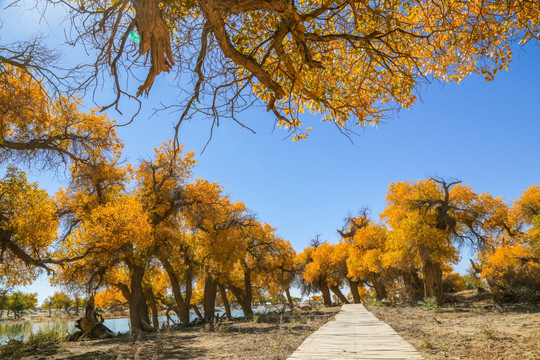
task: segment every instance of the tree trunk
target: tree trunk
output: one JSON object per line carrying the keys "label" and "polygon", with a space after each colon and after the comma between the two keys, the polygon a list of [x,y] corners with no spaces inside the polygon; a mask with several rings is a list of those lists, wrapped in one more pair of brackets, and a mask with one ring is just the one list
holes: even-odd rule
{"label": "tree trunk", "polygon": [[420,299],[421,301],[423,297],[424,289],[423,291],[424,286],[422,281],[418,275],[418,271],[415,267],[411,267],[405,270],[402,274],[403,279],[406,290],[409,297],[409,302],[412,304],[416,304]]}
{"label": "tree trunk", "polygon": [[80,330],[73,334],[69,336],[69,340],[76,340],[82,338],[106,338],[115,336],[113,332],[105,326],[103,324],[104,319],[95,312],[95,307],[94,296],[92,295],[88,300],[86,306],[85,313],[84,317],[76,321],[76,327]]}
{"label": "tree trunk", "polygon": [[204,319],[203,315],[200,312],[197,305],[196,304],[192,304],[191,307],[194,311],[199,319],[199,320],[203,321]]}
{"label": "tree trunk", "polygon": [[158,312],[156,301],[153,292],[152,287],[148,286],[144,288],[145,296],[150,305],[150,307],[152,315],[152,322],[154,329],[159,329],[159,325]]}
{"label": "tree trunk", "polygon": [[324,304],[325,306],[329,306],[330,307],[333,305],[331,296],[330,291],[327,284],[325,280],[320,280],[319,283],[319,288],[322,293]]}
{"label": "tree trunk", "polygon": [[251,317],[253,317],[252,302],[252,296],[251,275],[251,271],[244,271],[244,285],[245,289],[244,294],[244,299],[243,306],[241,303],[242,309],[243,307],[244,316]]}
{"label": "tree trunk", "polygon": [[360,295],[358,289],[358,288],[360,284],[360,281],[355,281],[349,278],[347,278],[348,283],[353,297],[353,302],[357,304],[362,302],[361,301]]}
{"label": "tree trunk", "polygon": [[203,302],[204,318],[206,322],[212,323],[214,319],[215,315],[215,303],[217,292],[217,283],[210,274],[207,274],[205,279],[204,288]]}
{"label": "tree trunk", "polygon": [[229,302],[227,297],[226,290],[224,285],[220,283],[218,283],[218,287],[222,298],[222,301],[224,305],[226,316],[228,320],[232,320],[232,315]]}
{"label": "tree trunk", "polygon": [[371,273],[371,280],[376,293],[376,299],[380,301],[386,298],[387,296],[387,292],[383,280],[379,274],[375,273]]}
{"label": "tree trunk", "polygon": [[181,323],[186,324],[190,324],[190,312],[192,292],[192,279],[193,277],[191,269],[187,269],[185,272],[185,295],[183,298],[181,291],[179,278],[173,268],[168,259],[162,258],[160,260],[169,277],[171,285],[173,295],[175,299],[177,306],[173,307],[173,309],[176,313]]}
{"label": "tree trunk", "polygon": [[245,317],[253,317],[252,302],[252,293],[250,272],[245,270],[244,275],[244,289],[238,287],[231,284],[228,286],[231,291],[236,298],[238,303],[241,305]]}
{"label": "tree trunk", "polygon": [[424,288],[424,298],[430,298],[435,297],[438,305],[441,306],[443,303],[442,271],[441,263],[437,262],[432,262],[430,258],[426,257],[424,260],[423,268]]}
{"label": "tree trunk", "polygon": [[337,285],[332,285],[331,287],[330,285],[330,290],[338,297],[343,304],[348,304],[349,302]]}
{"label": "tree trunk", "polygon": [[130,324],[132,333],[137,333],[141,331],[151,331],[154,329],[149,325],[149,321],[145,298],[143,290],[142,281],[144,274],[144,268],[140,266],[132,266],[131,268],[129,308],[130,314]]}
{"label": "tree trunk", "polygon": [[294,308],[294,303],[292,297],[290,293],[290,289],[288,287],[285,291],[288,303],[291,310]]}

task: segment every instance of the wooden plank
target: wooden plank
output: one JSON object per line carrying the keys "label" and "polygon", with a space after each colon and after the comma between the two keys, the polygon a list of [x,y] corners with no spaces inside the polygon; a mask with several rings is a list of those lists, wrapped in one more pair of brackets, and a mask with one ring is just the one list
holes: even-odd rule
{"label": "wooden plank", "polygon": [[423,358],[412,346],[404,340],[388,325],[380,321],[360,304],[348,304],[342,306],[341,311],[336,315],[334,320],[327,323],[308,337],[288,359],[293,360],[320,360],[353,359],[401,360],[408,359],[416,360]]}

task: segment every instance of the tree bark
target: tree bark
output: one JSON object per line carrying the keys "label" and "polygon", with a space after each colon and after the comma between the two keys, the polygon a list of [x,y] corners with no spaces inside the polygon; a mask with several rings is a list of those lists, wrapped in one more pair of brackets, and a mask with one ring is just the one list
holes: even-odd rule
{"label": "tree bark", "polygon": [[343,304],[348,304],[349,302],[337,285],[333,285],[329,287],[332,292],[338,297]]}
{"label": "tree bark", "polygon": [[415,267],[411,267],[405,270],[402,274],[403,279],[406,290],[409,297],[410,304],[416,304],[420,300],[422,300],[424,292],[424,286],[422,281],[418,275],[418,271]]}
{"label": "tree bark", "polygon": [[141,331],[152,331],[153,329],[149,324],[148,312],[147,310],[146,301],[143,290],[142,281],[144,274],[144,268],[140,266],[131,266],[130,283],[130,295],[129,304],[131,329],[132,333],[137,333]]}
{"label": "tree bark", "polygon": [[191,307],[194,311],[199,319],[199,320],[203,321],[204,319],[203,315],[200,312],[197,305],[196,304],[192,304]]}
{"label": "tree bark", "polygon": [[105,326],[103,324],[104,319],[95,312],[95,307],[94,296],[92,295],[88,300],[86,304],[85,311],[85,316],[82,318],[77,320],[75,326],[80,330],[73,334],[69,336],[69,339],[74,340],[82,338],[106,338],[115,336],[113,332]]}
{"label": "tree bark", "polygon": [[348,283],[353,297],[353,302],[357,304],[362,302],[361,301],[360,295],[358,289],[358,288],[360,284],[360,281],[355,281],[349,278],[347,278]]}
{"label": "tree bark", "polygon": [[288,303],[291,310],[294,308],[294,303],[292,297],[290,293],[290,289],[288,287],[285,291]]}
{"label": "tree bark", "polygon": [[424,298],[430,298],[435,297],[438,305],[440,306],[443,304],[443,300],[442,273],[441,263],[437,262],[432,262],[430,258],[426,257],[424,260],[423,268],[424,288]]}
{"label": "tree bark", "polygon": [[320,280],[319,283],[319,288],[322,293],[324,305],[330,307],[333,305],[331,296],[330,291],[327,284],[325,280]]}
{"label": "tree bark", "polygon": [[171,284],[172,292],[177,305],[171,308],[176,312],[181,323],[186,324],[190,324],[190,314],[192,291],[192,281],[193,275],[191,269],[186,269],[185,276],[185,295],[182,296],[179,279],[168,259],[162,258],[160,260],[169,277],[170,282]]}
{"label": "tree bark", "polygon": [[147,300],[150,305],[150,307],[152,315],[152,322],[154,329],[159,329],[159,325],[158,312],[156,301],[153,292],[152,288],[148,286],[144,288],[145,296]]}
{"label": "tree bark", "polygon": [[215,303],[217,292],[217,283],[210,274],[207,274],[205,279],[203,300],[204,320],[207,322],[212,323],[214,319],[215,315]]}
{"label": "tree bark", "polygon": [[224,285],[220,283],[218,283],[218,287],[222,298],[222,301],[224,305],[226,316],[228,320],[232,320],[232,315],[229,302],[227,297],[226,290]]}
{"label": "tree bark", "polygon": [[253,317],[252,302],[252,293],[251,282],[250,271],[244,271],[244,290],[239,287],[229,284],[229,288],[241,306],[245,317]]}
{"label": "tree bark", "polygon": [[371,273],[371,280],[376,293],[376,299],[380,301],[386,298],[387,297],[387,293],[386,288],[382,279],[380,275],[375,273]]}

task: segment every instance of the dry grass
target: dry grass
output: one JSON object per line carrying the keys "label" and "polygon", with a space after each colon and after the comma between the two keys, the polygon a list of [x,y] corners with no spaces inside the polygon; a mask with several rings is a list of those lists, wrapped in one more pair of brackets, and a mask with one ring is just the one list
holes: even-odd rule
{"label": "dry grass", "polygon": [[392,326],[403,338],[409,342],[427,359],[522,360],[529,360],[540,359],[540,308],[532,306],[518,306],[502,308],[484,302],[480,305],[476,304],[456,304],[451,307],[446,306],[437,312],[427,311],[419,307],[368,307],[378,318]]}
{"label": "dry grass", "polygon": [[330,320],[339,309],[340,308],[321,309],[313,311],[297,311],[280,316],[279,314],[273,315],[257,316],[252,320],[246,321],[238,320],[230,322],[226,321],[216,324],[214,333],[206,331],[204,325],[178,330],[166,330],[153,334],[144,334],[136,338],[126,335],[115,339],[99,340],[57,344],[54,349],[39,349],[36,353],[25,354],[25,359],[73,359],[77,360],[90,359],[110,360],[145,359],[257,359],[263,360],[286,359],[301,344],[304,339],[323,324]]}

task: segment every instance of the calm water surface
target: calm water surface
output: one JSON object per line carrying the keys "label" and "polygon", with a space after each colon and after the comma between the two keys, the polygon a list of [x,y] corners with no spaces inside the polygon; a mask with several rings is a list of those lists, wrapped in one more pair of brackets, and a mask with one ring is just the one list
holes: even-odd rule
{"label": "calm water surface", "polygon": [[[11,339],[23,341],[27,340],[31,334],[36,334],[41,331],[49,329],[59,329],[67,335],[79,330],[75,328],[75,321],[58,321],[36,322],[22,321],[20,322],[0,322],[0,344],[5,344]],[[130,331],[129,318],[118,318],[114,319],[106,319],[103,324],[108,327],[113,333],[124,333]],[[236,317],[244,316],[241,310],[232,311],[232,315]],[[159,318],[160,325],[168,323],[166,316],[159,317]],[[169,316],[176,322],[178,322],[178,318],[174,315]],[[191,316],[191,320],[195,319],[197,315],[193,314]],[[267,311],[259,311],[255,310],[254,312],[258,313]],[[217,312],[220,317],[223,313]]]}

